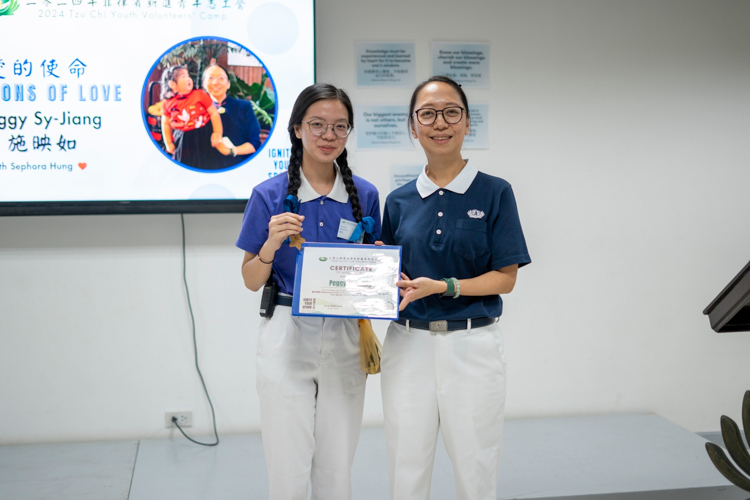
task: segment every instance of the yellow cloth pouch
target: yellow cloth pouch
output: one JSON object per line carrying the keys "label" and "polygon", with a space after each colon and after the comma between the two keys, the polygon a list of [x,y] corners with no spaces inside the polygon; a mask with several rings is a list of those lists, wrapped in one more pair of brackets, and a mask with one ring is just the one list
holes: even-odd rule
{"label": "yellow cloth pouch", "polygon": [[368,374],[376,374],[380,372],[380,365],[382,346],[379,340],[373,331],[370,319],[359,319],[358,322],[360,334],[359,344],[360,348],[360,365],[362,370]]}

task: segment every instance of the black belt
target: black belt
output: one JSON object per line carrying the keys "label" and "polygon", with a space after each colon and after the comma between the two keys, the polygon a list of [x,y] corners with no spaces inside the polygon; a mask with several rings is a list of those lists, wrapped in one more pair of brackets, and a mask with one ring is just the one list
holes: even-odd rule
{"label": "black belt", "polygon": [[[466,330],[468,327],[467,320],[449,320],[431,321],[431,322],[400,319],[395,322],[406,327],[406,322],[409,321],[409,328],[414,328],[422,330],[428,330],[432,332],[441,332],[461,330]],[[471,319],[471,328],[477,328],[489,325],[495,322],[497,318],[491,318],[486,317],[482,318]]]}
{"label": "black belt", "polygon": [[293,302],[293,296],[282,295],[280,294],[278,295],[277,295],[275,303],[278,305],[284,306],[291,307]]}

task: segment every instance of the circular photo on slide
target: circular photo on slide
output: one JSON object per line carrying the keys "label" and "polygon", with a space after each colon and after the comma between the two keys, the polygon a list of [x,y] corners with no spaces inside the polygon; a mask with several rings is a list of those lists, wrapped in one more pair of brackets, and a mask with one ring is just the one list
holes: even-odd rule
{"label": "circular photo on slide", "polygon": [[201,37],[185,41],[170,48],[156,61],[145,80],[142,99],[144,124],[152,141],[167,157],[182,167],[199,172],[214,173],[234,169],[250,161],[261,149],[273,131],[276,120],[276,96],[273,80],[263,63],[248,49],[233,41],[214,37]]}

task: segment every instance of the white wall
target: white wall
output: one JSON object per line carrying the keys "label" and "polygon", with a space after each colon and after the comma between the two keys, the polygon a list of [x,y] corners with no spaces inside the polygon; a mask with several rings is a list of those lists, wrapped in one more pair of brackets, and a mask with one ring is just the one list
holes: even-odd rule
{"label": "white wall", "polygon": [[[468,90],[469,100],[490,103],[490,150],[466,152],[486,172],[506,178],[514,185],[533,263],[522,271],[502,318],[509,360],[508,414],[510,418],[649,411],[696,431],[718,430],[721,413],[738,419],[742,395],[750,386],[750,334],[714,334],[701,311],[750,258],[750,195],[750,3],[744,1],[690,0],[467,0],[460,2],[437,0],[359,2],[317,0],[318,79],[345,87],[356,103],[407,102],[410,91],[355,88],[353,46],[354,40],[416,40],[418,79],[429,77],[429,40],[491,41],[492,90]],[[163,411],[189,409],[195,412],[195,435],[210,433],[210,414],[193,367],[189,319],[181,279],[180,221],[178,215],[0,218],[0,443],[164,437]],[[188,272],[196,318],[201,365],[215,405],[220,433],[253,432],[260,427],[253,379],[259,296],[244,290],[239,272],[242,253],[233,247],[241,215],[186,215]],[[422,152],[359,152],[352,148],[354,170],[378,185],[384,199],[389,189],[388,170],[391,165],[421,163]],[[369,379],[365,421],[373,426],[382,421],[378,375]]]}

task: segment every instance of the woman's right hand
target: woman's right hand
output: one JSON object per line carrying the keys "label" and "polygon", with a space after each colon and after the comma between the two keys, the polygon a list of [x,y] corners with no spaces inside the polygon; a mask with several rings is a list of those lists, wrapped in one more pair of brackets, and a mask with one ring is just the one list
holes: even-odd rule
{"label": "woman's right hand", "polygon": [[166,150],[169,154],[173,154],[175,150],[175,147],[174,143],[169,143],[165,145]]}
{"label": "woman's right hand", "polygon": [[305,216],[287,212],[278,215],[272,216],[269,222],[269,234],[267,242],[274,252],[280,248],[283,241],[288,237],[294,234],[298,234],[303,231],[302,224]]}

